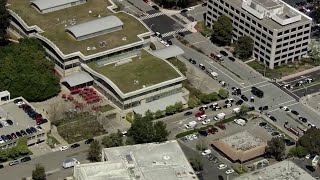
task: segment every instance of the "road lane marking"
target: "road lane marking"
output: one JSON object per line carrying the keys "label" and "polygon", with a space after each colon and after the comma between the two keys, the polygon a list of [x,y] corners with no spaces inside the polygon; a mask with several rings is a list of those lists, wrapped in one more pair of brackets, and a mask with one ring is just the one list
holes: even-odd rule
{"label": "road lane marking", "polygon": [[[257,88],[264,87],[264,86],[273,85],[270,83],[266,84],[260,86],[257,86]],[[241,92],[247,92],[252,90],[250,89],[246,90]]]}
{"label": "road lane marking", "polygon": [[246,88],[258,85],[259,84],[261,84],[269,81],[263,81],[258,83],[252,84],[248,86],[242,87],[245,88]]}

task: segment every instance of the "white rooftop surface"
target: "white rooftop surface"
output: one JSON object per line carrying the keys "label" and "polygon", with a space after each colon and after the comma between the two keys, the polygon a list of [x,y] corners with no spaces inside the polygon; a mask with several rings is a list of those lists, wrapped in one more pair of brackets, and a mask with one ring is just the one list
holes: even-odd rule
{"label": "white rooftop surface", "polygon": [[236,180],[316,180],[313,177],[294,163],[290,161],[283,161],[278,163],[248,174],[247,174],[234,179]]}
{"label": "white rooftop surface", "polygon": [[89,74],[83,71],[78,71],[80,72],[77,72],[63,78],[62,81],[65,82],[66,82],[72,87],[86,83],[90,82],[94,80]]}
{"label": "white rooftop surface", "polygon": [[87,22],[71,26],[66,28],[66,30],[70,31],[76,38],[92,34],[106,30],[124,25],[124,24],[118,17],[111,15]]}
{"label": "white rooftop surface", "polygon": [[172,105],[173,105],[178,102],[182,102],[184,105],[186,102],[184,98],[183,98],[181,93],[177,93],[179,94],[176,94],[169,96],[153,101],[152,101],[148,103],[142,104],[139,106],[133,108],[133,110],[134,112],[142,115],[143,117],[145,113],[145,112],[149,110],[152,112],[156,112],[158,110],[165,110],[167,106]]}
{"label": "white rooftop surface", "polygon": [[252,134],[248,131],[243,131],[236,133],[221,139],[221,141],[222,141],[230,146],[234,149],[239,150],[248,150],[266,143],[265,140],[261,139],[261,138],[256,136]]}
{"label": "white rooftop surface", "polygon": [[179,47],[175,45],[171,45],[171,46],[156,50],[152,51],[152,55],[153,54],[158,57],[162,59],[167,59],[173,57],[175,57],[179,55],[184,54],[184,51]]}
{"label": "white rooftop surface", "polygon": [[78,0],[36,0],[31,2],[36,5],[40,10],[43,10],[59,6],[75,2],[80,1]]}
{"label": "white rooftop surface", "polygon": [[103,149],[103,154],[108,160],[104,162],[77,165],[74,172],[76,180],[80,179],[83,180],[196,180],[198,179],[176,140],[158,144],[154,143],[109,148]]}

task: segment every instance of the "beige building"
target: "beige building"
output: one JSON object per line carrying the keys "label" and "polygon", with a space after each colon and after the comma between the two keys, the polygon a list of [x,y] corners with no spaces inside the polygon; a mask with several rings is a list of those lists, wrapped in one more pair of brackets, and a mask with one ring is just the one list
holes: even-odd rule
{"label": "beige building", "polygon": [[233,162],[245,162],[251,160],[264,154],[265,153],[265,149],[267,145],[265,140],[252,134],[248,131],[242,131],[237,133],[236,133],[226,137],[213,141],[211,144],[213,147],[222,153]]}
{"label": "beige building", "polygon": [[297,60],[307,53],[307,47],[310,40],[310,36],[312,19],[280,0],[209,0],[207,6],[206,23],[210,28],[220,15],[226,15],[232,20],[233,28],[233,42],[242,36],[250,36],[254,41],[254,46],[253,55],[255,59],[265,64],[272,69],[276,66]]}

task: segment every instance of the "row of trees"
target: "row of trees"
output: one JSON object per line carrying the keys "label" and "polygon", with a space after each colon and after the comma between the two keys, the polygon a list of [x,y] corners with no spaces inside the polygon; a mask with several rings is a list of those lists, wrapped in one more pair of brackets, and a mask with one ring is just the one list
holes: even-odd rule
{"label": "row of trees", "polygon": [[1,150],[0,153],[0,162],[4,162],[8,160],[9,159],[17,159],[19,157],[24,156],[29,154],[30,152],[27,145],[27,139],[25,138],[19,138],[17,141],[17,142],[16,146],[5,150]]}
{"label": "row of trees", "polygon": [[[233,29],[232,22],[227,16],[223,15],[218,17],[217,21],[213,24],[212,30],[211,40],[212,42],[221,46],[226,46],[231,45],[231,43],[233,32],[232,34]],[[246,36],[242,36],[233,44],[234,48],[234,55],[239,58],[244,59],[251,57],[253,49],[253,41],[250,37]]]}
{"label": "row of trees", "polygon": [[9,14],[6,7],[7,1],[8,0],[0,0],[0,46],[3,46],[7,44],[8,43],[7,39],[7,35],[6,30],[9,25]]}
{"label": "row of trees", "polygon": [[0,48],[0,89],[4,89],[9,91],[13,97],[22,96],[29,101],[40,101],[45,100],[58,94],[60,91],[59,79],[54,74],[54,62],[46,60],[45,56],[46,58],[45,52],[41,44],[38,40],[30,38],[26,38],[21,40],[19,44],[12,43],[4,47]]}

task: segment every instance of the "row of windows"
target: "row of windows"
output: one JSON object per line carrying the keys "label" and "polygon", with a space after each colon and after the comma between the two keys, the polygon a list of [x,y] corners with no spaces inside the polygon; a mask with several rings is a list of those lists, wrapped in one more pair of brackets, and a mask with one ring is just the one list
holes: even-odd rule
{"label": "row of windows", "polygon": [[288,51],[289,49],[289,51],[294,49],[297,48],[301,48],[299,47],[308,45],[308,42],[304,42],[306,43],[295,45],[297,46],[291,46],[291,47],[276,51],[275,53],[276,55],[281,53],[282,51],[282,53]]}
{"label": "row of windows", "polygon": [[[285,46],[300,42],[301,41],[309,39],[309,35],[307,36],[305,36],[305,37],[290,41],[291,42],[286,42],[282,44],[278,44],[276,47],[277,49],[282,47],[286,47]],[[299,47],[302,45],[300,44],[298,45],[296,46]],[[303,45],[307,44],[308,43],[303,43]]]}
{"label": "row of windows", "polygon": [[302,25],[298,27],[295,27],[290,30],[289,29],[281,32],[278,32],[278,36],[284,35],[289,33],[290,32],[294,32],[298,30],[302,30],[301,29],[310,27],[310,24],[307,24],[303,26],[304,25]]}
{"label": "row of windows", "polygon": [[295,55],[301,53],[305,53],[307,50],[307,48],[303,48],[305,49],[294,51],[296,52],[290,52],[290,53],[278,56],[275,57],[275,61],[278,60],[288,57],[289,57],[295,54]]}

